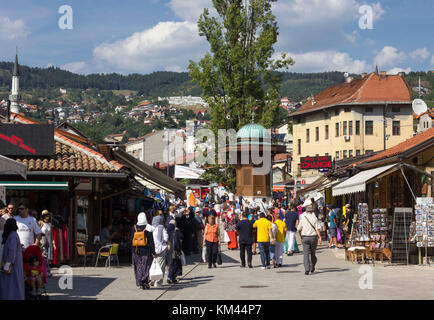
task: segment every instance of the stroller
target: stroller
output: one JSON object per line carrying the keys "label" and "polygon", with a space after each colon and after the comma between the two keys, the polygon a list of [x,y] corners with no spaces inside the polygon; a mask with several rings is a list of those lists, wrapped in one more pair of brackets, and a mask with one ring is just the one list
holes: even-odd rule
{"label": "stroller", "polygon": [[38,258],[39,264],[43,269],[42,280],[43,284],[41,288],[41,294],[35,295],[37,296],[32,295],[32,287],[29,280],[26,279],[25,284],[25,300],[48,300],[48,295],[45,288],[45,284],[47,283],[46,271],[46,267],[45,260],[42,255],[42,251],[37,245],[32,245],[25,249],[23,253],[23,269],[26,270],[30,267],[30,260],[34,257]]}

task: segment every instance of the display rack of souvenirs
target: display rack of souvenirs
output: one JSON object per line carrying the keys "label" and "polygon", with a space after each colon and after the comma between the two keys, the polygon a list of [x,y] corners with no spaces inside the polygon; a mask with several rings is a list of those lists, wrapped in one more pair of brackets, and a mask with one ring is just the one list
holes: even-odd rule
{"label": "display rack of souvenirs", "polygon": [[391,239],[391,233],[392,225],[389,220],[389,216],[387,213],[387,209],[378,208],[372,210],[372,217],[371,240],[376,242],[372,248],[387,248],[390,246],[389,243]]}
{"label": "display rack of souvenirs", "polygon": [[371,226],[370,228],[369,211],[368,204],[366,203],[359,203],[358,205],[358,209],[357,220],[356,218],[354,229],[355,227],[355,232],[353,235],[353,240],[358,241],[369,241],[370,239],[370,232]]}
{"label": "display rack of souvenirs", "polygon": [[432,202],[432,198],[424,198],[423,197],[424,201],[419,201],[415,206],[416,233],[417,245],[419,247],[434,247],[434,203]]}

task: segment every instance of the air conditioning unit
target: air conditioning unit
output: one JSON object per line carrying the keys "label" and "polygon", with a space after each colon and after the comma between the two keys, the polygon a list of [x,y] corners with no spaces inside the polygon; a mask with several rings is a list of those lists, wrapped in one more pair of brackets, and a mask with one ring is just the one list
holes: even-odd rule
{"label": "air conditioning unit", "polygon": [[345,141],[350,141],[350,135],[345,135],[344,137]]}

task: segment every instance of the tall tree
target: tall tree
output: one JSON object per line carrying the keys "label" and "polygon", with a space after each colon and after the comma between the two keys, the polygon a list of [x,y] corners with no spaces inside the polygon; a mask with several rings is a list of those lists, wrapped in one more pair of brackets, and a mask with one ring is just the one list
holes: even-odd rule
{"label": "tall tree", "polygon": [[272,3],[278,0],[213,0],[213,4],[218,16],[212,16],[206,8],[198,21],[199,35],[206,37],[211,49],[198,63],[190,61],[189,68],[190,76],[203,88],[203,97],[209,103],[212,121],[211,127],[215,132],[219,129],[239,129],[244,125],[251,122],[253,116],[256,121],[269,129],[279,116],[279,90],[281,82],[281,73],[275,71],[287,68],[295,62],[283,53],[279,59],[274,59],[274,45],[277,41],[278,31],[276,19],[272,12]]}

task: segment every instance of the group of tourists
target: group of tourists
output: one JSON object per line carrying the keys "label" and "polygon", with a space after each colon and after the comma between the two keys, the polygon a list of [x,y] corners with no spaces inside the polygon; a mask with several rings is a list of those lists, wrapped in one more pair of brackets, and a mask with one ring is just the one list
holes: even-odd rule
{"label": "group of tourists", "polygon": [[[51,232],[51,213],[45,210],[38,214],[27,208],[25,204],[20,203],[16,211],[14,204],[9,204],[7,207],[0,210],[0,233],[1,237],[0,254],[1,269],[0,276],[0,300],[21,300],[25,298],[25,287],[28,287],[32,296],[36,297],[41,295],[42,289],[47,280],[51,275],[49,266],[53,256],[53,249],[55,246]],[[29,247],[30,255],[25,263],[23,263],[23,255]],[[35,217],[39,217],[39,222]]]}
{"label": "group of tourists", "polygon": [[[303,246],[305,274],[315,272],[316,259],[316,246],[321,243],[320,224],[315,214],[315,206],[311,205],[304,208],[300,214],[295,203],[269,202],[264,198],[258,204],[254,199],[250,201],[241,198],[230,202],[230,197],[226,197],[217,203],[206,201],[201,205],[190,207],[183,201],[169,207],[168,211],[158,210],[152,215],[148,212],[141,212],[138,216],[132,231],[132,250],[133,262],[136,284],[139,289],[147,289],[161,285],[165,276],[168,284],[174,284],[178,282],[177,277],[181,276],[185,257],[194,254],[201,254],[203,262],[207,263],[209,268],[217,268],[218,260],[222,242],[227,243],[229,250],[240,250],[240,268],[253,268],[252,257],[259,252],[261,261],[261,269],[280,268],[283,264],[283,255],[291,256],[299,251],[295,234],[299,231]],[[158,264],[163,274],[152,280],[151,268],[152,264]],[[140,237],[147,239],[140,245],[138,245]]]}

